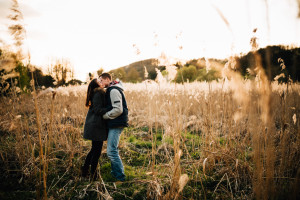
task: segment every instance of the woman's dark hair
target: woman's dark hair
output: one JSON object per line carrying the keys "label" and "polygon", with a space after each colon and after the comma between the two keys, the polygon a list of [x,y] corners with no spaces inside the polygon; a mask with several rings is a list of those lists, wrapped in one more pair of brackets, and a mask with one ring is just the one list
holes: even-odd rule
{"label": "woman's dark hair", "polygon": [[97,79],[94,79],[89,83],[87,92],[86,103],[85,105],[88,107],[90,107],[92,103],[92,99],[94,94],[94,89],[99,87],[98,82],[97,84]]}

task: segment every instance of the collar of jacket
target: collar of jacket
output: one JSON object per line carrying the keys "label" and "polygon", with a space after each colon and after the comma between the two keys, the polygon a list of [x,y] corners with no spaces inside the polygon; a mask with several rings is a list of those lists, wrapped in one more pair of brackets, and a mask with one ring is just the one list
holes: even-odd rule
{"label": "collar of jacket", "polygon": [[109,87],[120,83],[120,81],[115,80],[111,82],[109,86]]}

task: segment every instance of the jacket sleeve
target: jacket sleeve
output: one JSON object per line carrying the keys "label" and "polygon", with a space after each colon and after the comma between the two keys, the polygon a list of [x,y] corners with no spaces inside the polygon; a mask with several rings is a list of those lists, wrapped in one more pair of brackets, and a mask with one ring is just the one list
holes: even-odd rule
{"label": "jacket sleeve", "polygon": [[114,119],[121,115],[123,113],[122,96],[120,92],[116,89],[112,89],[110,93],[111,102],[113,109],[105,113],[103,116],[104,119]]}
{"label": "jacket sleeve", "polygon": [[93,98],[93,106],[92,110],[96,115],[100,115],[101,116],[107,112],[108,110],[105,106],[104,108],[105,103],[104,105],[104,99],[101,94],[97,92],[97,94],[96,92]]}

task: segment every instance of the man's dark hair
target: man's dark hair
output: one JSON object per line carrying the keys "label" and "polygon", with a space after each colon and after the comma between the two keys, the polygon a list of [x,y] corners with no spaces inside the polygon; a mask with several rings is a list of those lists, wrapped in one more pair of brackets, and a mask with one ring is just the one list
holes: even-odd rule
{"label": "man's dark hair", "polygon": [[109,78],[107,79],[112,80],[112,76],[108,73],[103,73],[99,76],[105,79]]}

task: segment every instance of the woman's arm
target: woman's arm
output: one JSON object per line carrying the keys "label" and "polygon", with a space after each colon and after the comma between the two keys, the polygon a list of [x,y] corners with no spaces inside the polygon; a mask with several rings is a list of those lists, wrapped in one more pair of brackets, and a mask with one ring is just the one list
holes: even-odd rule
{"label": "woman's arm", "polygon": [[101,92],[96,92],[94,95],[93,99],[93,103],[92,112],[93,112],[97,115],[101,115],[101,116],[107,112],[108,110],[105,106],[104,99],[102,95],[105,95],[100,93]]}

